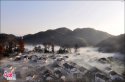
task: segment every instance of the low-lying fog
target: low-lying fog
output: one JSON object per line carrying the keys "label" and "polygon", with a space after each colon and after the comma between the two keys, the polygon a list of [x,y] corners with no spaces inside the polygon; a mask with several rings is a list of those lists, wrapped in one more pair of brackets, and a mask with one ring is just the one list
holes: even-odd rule
{"label": "low-lying fog", "polygon": [[[89,47],[82,47],[84,48],[79,48],[78,51],[78,53],[74,53],[74,49],[72,47],[71,52],[73,53],[69,54],[64,54],[69,56],[70,57],[66,60],[72,61],[81,66],[85,67],[86,69],[90,69],[92,67],[96,67],[101,70],[107,73],[110,71],[105,69],[111,69],[115,71],[120,74],[123,73],[124,69],[125,69],[124,58],[125,58],[123,54],[117,53],[106,53],[98,52],[97,48],[98,49],[99,48]],[[113,57],[113,59],[109,62],[111,63],[100,63],[98,60],[98,59],[103,58],[107,58],[107,59],[111,57]],[[27,45],[25,48],[29,49],[27,50],[31,50],[35,47],[33,46]],[[61,47],[56,46],[55,48],[55,52],[56,51]],[[81,55],[76,55],[76,54],[80,54]],[[64,55],[63,53],[62,55]]]}
{"label": "low-lying fog", "polygon": [[[106,73],[107,73],[111,70],[113,70],[120,74],[122,74],[124,70],[125,66],[124,61],[123,63],[124,56],[123,54],[117,53],[106,53],[98,52],[97,50],[98,48],[89,47],[85,47],[83,48],[79,48],[77,53],[74,53],[74,49],[73,48],[71,49],[72,53],[68,54],[56,54],[62,56],[66,55],[70,57],[65,61],[72,61],[77,64],[84,67],[84,68],[89,69],[92,67],[96,67],[101,70],[105,72]],[[24,66],[27,66],[23,64],[23,62],[21,66],[21,62],[18,62],[10,61],[10,59],[4,59],[1,61],[1,65],[4,66],[8,64],[15,65],[17,69],[18,67],[19,69]],[[102,63],[98,61],[101,58],[112,58],[112,60],[108,63]],[[35,47],[34,46],[30,46],[28,45],[24,47],[27,48],[25,49],[31,50]],[[45,54],[43,53],[33,53],[33,55],[35,55],[39,56]],[[59,48],[57,45],[55,48],[55,50],[56,52]],[[47,62],[51,63],[53,61],[51,60]],[[28,64],[26,65],[29,66],[30,66],[33,64]],[[34,64],[33,63],[34,68],[36,64]],[[50,55],[48,54],[47,54],[45,55]],[[22,71],[23,73],[23,70]]]}
{"label": "low-lying fog", "polygon": [[[97,48],[92,48],[88,47],[90,48],[86,47],[88,48],[81,48],[79,49],[80,53],[80,55],[76,55],[75,57],[75,55],[71,55],[70,59],[69,60],[73,61],[82,66],[88,69],[89,69],[93,66],[94,67],[96,67],[101,70],[108,73],[108,69],[107,71],[106,69],[110,68],[115,71],[119,73],[120,75],[124,70],[124,66],[125,66],[123,61],[122,60],[124,59],[123,55],[122,55],[118,53],[102,53],[97,51]],[[109,63],[102,63],[98,62],[98,59],[103,58],[110,58],[108,57],[113,57],[114,59]]]}

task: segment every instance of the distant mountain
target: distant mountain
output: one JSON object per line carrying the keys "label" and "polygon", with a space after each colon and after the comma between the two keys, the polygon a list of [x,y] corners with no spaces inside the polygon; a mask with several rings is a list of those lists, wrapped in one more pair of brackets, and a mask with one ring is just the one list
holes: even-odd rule
{"label": "distant mountain", "polygon": [[77,46],[82,46],[95,45],[103,40],[108,38],[112,36],[112,35],[109,34],[105,32],[100,31],[90,28],[81,28],[83,29],[78,28],[73,31],[67,28],[63,27],[64,28],[59,28],[54,30],[50,30],[44,31],[34,34],[25,35],[24,37],[24,41],[28,44],[36,44],[49,43],[53,43],[57,45],[72,47],[74,47],[75,44],[79,45]]}
{"label": "distant mountain", "polygon": [[87,44],[94,45],[95,45],[103,40],[105,40],[107,38],[113,36],[105,32],[97,30],[90,28],[81,28],[83,29],[78,28],[74,30],[73,32],[73,36],[83,38],[89,43]]}
{"label": "distant mountain", "polygon": [[4,45],[2,44],[7,44],[12,41],[15,42],[17,42],[17,37],[11,34],[0,34],[0,44]]}
{"label": "distant mountain", "polygon": [[80,39],[76,37],[70,36],[69,35],[72,31],[70,29],[64,28],[57,28],[59,29],[52,30],[48,30],[44,32],[40,32],[32,35],[28,35],[24,36],[24,41],[29,44],[36,44],[49,43],[53,43],[57,45],[66,46],[70,46],[68,47],[75,45],[73,44],[77,44],[81,46],[86,46],[86,42],[85,41]]}
{"label": "distant mountain", "polygon": [[97,46],[99,47],[99,51],[108,52],[120,52],[124,54],[125,54],[125,34],[122,34],[118,36],[114,36],[109,38],[105,40],[104,40],[95,46]]}
{"label": "distant mountain", "polygon": [[[23,39],[24,37],[24,42],[27,44],[37,44],[50,43],[54,43],[56,45],[64,46],[69,47],[73,47],[77,44],[79,47],[88,46],[94,46],[99,47],[99,51],[108,52],[120,52],[124,54],[125,54],[125,34],[119,35],[120,36],[115,36],[108,34],[108,33],[97,30],[90,28],[78,28],[74,30],[73,31],[67,28],[63,28],[65,27],[61,28],[60,28],[53,30],[42,31],[35,34],[29,34],[24,36]],[[16,36],[11,34],[0,34],[0,44],[8,44],[10,42],[17,42],[19,37]]]}

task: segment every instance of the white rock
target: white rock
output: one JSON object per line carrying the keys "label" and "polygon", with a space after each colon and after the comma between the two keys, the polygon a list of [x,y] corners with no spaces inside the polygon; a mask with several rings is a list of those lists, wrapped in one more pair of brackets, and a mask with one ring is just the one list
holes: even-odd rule
{"label": "white rock", "polygon": [[46,80],[52,80],[54,78],[51,77],[47,77]]}
{"label": "white rock", "polygon": [[14,58],[10,58],[11,62],[13,59]]}
{"label": "white rock", "polygon": [[19,56],[23,55],[21,54],[23,53],[19,53]]}
{"label": "white rock", "polygon": [[26,80],[32,80],[32,78],[33,77],[30,76],[26,77]]}
{"label": "white rock", "polygon": [[65,76],[61,76],[61,79],[64,80],[67,78]]}

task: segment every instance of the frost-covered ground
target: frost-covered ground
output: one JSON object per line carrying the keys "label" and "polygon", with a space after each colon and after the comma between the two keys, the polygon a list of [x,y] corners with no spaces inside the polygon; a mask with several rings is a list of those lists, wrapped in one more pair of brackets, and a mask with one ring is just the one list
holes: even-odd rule
{"label": "frost-covered ground", "polygon": [[[86,48],[80,48],[79,51],[80,55],[70,54],[70,58],[67,60],[69,60],[73,61],[79,65],[80,65],[88,69],[90,69],[92,67],[96,67],[101,70],[106,72],[107,74],[108,70],[107,72],[106,68],[110,68],[120,74],[124,71],[125,65],[123,61],[124,61],[124,56],[122,54],[118,53],[102,53],[97,51],[97,48],[88,47]],[[97,61],[98,59],[103,58],[107,58],[107,59],[111,57],[113,57],[113,60],[108,63],[101,63]]]}
{"label": "frost-covered ground", "polygon": [[[94,67],[95,67],[101,71],[107,74],[112,70],[119,74],[121,76],[124,71],[125,65],[123,61],[124,60],[124,56],[122,54],[118,53],[102,53],[97,51],[97,48],[89,47],[85,47],[87,48],[80,48],[77,53],[74,53],[74,49],[71,49],[72,53],[66,54],[48,54],[32,52],[28,53],[24,53],[18,56],[20,56],[24,55],[30,57],[36,54],[37,58],[43,58],[36,61],[34,61],[35,60],[35,56],[33,59],[31,59],[23,58],[17,61],[13,60],[16,58],[6,58],[2,60],[1,61],[1,67],[6,69],[7,70],[13,68],[14,72],[16,74],[18,81],[15,82],[24,82],[26,79],[26,81],[33,80],[33,79],[39,81],[39,82],[43,81],[44,82],[44,79],[49,79],[56,78],[56,80],[58,76],[52,74],[56,72],[54,71],[58,68],[61,72],[62,74],[64,74],[59,77],[63,80],[66,78],[70,78],[68,77],[72,75],[72,71],[68,69],[68,71],[63,65],[64,63],[71,62],[76,63],[78,66],[83,67],[87,70],[89,70]],[[48,70],[52,72],[52,73],[45,77],[46,74],[44,73],[47,69]],[[26,46],[25,48],[29,49],[27,50],[32,50],[33,48],[33,46]],[[62,67],[54,67],[51,65],[55,65],[55,62]],[[61,58],[63,58],[63,60],[59,61],[56,60]],[[100,61],[98,60],[105,57],[104,62],[101,59]],[[58,50],[59,48],[60,47],[56,47],[55,50]],[[8,69],[7,68],[8,65],[10,65]],[[85,82],[90,82],[88,81],[82,81]],[[70,73],[65,73],[65,72],[69,72]],[[60,82],[59,79],[58,82]],[[9,81],[12,82],[14,81]],[[72,79],[71,77],[70,79]],[[68,58],[65,58],[66,57]],[[85,74],[85,71],[84,72]]]}
{"label": "frost-covered ground", "polygon": [[[98,48],[88,47],[84,47],[86,48],[82,48],[78,49],[78,53],[80,53],[80,55],[75,55],[77,54],[72,52],[74,52],[74,49],[71,49],[72,54],[65,54],[70,57],[67,59],[76,63],[81,66],[86,67],[84,68],[90,69],[92,67],[96,67],[101,70],[107,72],[106,69],[106,68],[110,68],[120,74],[123,73],[124,69],[125,69],[125,65],[124,60],[125,62],[125,56],[123,54],[117,53],[102,53],[97,51]],[[98,59],[103,58],[110,58],[108,57],[113,57],[113,60],[109,62],[111,63],[106,63],[104,64],[97,61]],[[25,47],[29,49],[32,50],[34,46],[27,46]],[[59,48],[57,45],[55,48],[56,52]]]}

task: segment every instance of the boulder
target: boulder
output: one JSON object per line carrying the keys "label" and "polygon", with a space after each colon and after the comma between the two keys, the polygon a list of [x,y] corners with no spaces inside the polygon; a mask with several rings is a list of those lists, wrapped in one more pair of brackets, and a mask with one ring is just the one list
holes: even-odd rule
{"label": "boulder", "polygon": [[105,58],[101,58],[97,60],[99,61],[97,62],[103,63],[104,64],[109,63],[111,62],[107,59]]}

